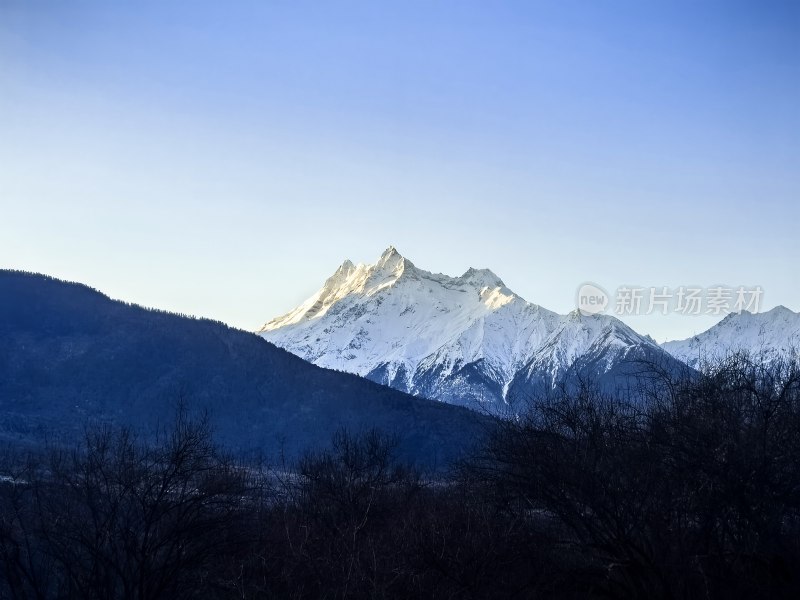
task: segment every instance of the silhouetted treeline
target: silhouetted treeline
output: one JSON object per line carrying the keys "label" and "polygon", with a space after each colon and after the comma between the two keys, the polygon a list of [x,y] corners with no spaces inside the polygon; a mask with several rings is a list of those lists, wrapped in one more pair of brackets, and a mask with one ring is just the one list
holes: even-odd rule
{"label": "silhouetted treeline", "polygon": [[585,389],[538,399],[527,417],[501,422],[474,456],[455,465],[447,476],[428,476],[396,458],[397,439],[379,432],[337,433],[328,451],[309,453],[295,465],[268,468],[237,462],[213,445],[208,422],[179,415],[173,428],[148,445],[126,431],[94,430],[80,448],[21,459],[8,454],[0,473],[0,596],[12,598],[717,598],[800,597],[800,371],[797,364],[754,361],[738,355],[692,379],[665,382],[645,403],[629,403]]}

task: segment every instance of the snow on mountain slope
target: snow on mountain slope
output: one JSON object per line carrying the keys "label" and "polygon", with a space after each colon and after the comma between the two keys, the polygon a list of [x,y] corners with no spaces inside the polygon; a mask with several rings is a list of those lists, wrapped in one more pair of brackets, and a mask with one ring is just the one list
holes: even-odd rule
{"label": "snow on mountain slope", "polygon": [[651,338],[642,336],[617,319],[606,315],[583,315],[576,310],[561,318],[562,323],[541,348],[536,351],[526,366],[518,372],[509,386],[505,401],[512,406],[518,406],[563,384],[568,386],[591,382],[599,391],[638,394],[641,378],[658,373],[687,374],[686,367],[661,349]]}
{"label": "snow on mountain slope", "polygon": [[687,339],[667,342],[661,346],[674,357],[695,368],[704,360],[712,361],[732,352],[744,351],[768,357],[783,356],[796,356],[800,350],[800,315],[783,306],[779,306],[763,313],[752,313],[746,312],[729,314],[718,323],[702,333]]}
{"label": "snow on mountain slope", "polygon": [[507,288],[498,276],[486,269],[470,269],[458,278],[421,270],[390,246],[372,266],[345,261],[317,293],[294,310],[265,324],[258,333],[269,341],[320,366],[351,372],[411,393],[462,405],[487,407],[494,412],[501,412],[511,384],[523,369],[547,371],[551,382],[598,343],[607,348],[643,345],[658,353],[664,353],[648,338],[638,335],[612,316],[581,317],[576,313],[563,316],[526,301]]}

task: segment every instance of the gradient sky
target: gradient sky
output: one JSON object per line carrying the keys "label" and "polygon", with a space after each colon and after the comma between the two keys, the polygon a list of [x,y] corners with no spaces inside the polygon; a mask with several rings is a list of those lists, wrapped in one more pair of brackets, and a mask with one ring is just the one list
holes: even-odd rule
{"label": "gradient sky", "polygon": [[[156,307],[215,318],[249,330],[286,311],[314,292],[345,258],[372,263],[389,243],[422,268],[458,276],[470,266],[491,268],[520,296],[562,313],[573,309],[576,287],[589,280],[612,290],[621,285],[762,285],[765,308],[781,304],[800,311],[800,1],[632,2],[315,2],[287,1],[219,2],[0,0],[0,265],[84,282],[115,297]],[[638,330],[662,340],[684,337],[709,327],[718,317],[647,316],[628,321]]]}

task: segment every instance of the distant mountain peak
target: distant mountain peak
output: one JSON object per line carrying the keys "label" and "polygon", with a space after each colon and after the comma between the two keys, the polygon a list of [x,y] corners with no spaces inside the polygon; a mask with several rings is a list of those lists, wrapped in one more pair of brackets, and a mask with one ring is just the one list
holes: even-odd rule
{"label": "distant mountain peak", "polygon": [[343,272],[347,272],[348,273],[352,271],[355,267],[355,266],[349,259],[345,259],[344,261],[337,271],[337,273]]}
{"label": "distant mountain peak", "polygon": [[800,314],[780,304],[768,311],[753,313],[744,310],[740,313],[730,313],[709,329],[685,339],[666,342],[661,346],[670,354],[689,365],[695,367],[700,366],[703,361],[713,361],[723,358],[730,353],[744,350],[766,358],[787,357],[795,356],[800,348]]}
{"label": "distant mountain peak", "polygon": [[399,252],[394,245],[389,245],[383,252],[380,257],[379,261],[387,259],[394,257],[402,257]]}
{"label": "distant mountain peak", "polygon": [[576,308],[569,312],[566,316],[572,321],[581,321],[583,316],[579,309]]}
{"label": "distant mountain peak", "polygon": [[489,269],[485,268],[477,269],[470,267],[459,279],[473,283],[482,288],[488,287],[491,288],[506,287],[502,279]]}
{"label": "distant mountain peak", "polygon": [[340,285],[349,278],[356,269],[356,266],[347,258],[339,267],[334,274],[329,277],[324,284],[324,288],[334,288]]}
{"label": "distant mountain peak", "polygon": [[390,245],[381,255],[373,267],[374,274],[379,275],[393,275],[398,277],[409,271],[413,271],[415,267],[411,262],[400,254],[395,247]]}

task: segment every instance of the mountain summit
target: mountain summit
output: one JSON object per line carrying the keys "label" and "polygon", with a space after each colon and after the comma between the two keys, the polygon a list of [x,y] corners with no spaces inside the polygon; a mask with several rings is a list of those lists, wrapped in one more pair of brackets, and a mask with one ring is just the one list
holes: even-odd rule
{"label": "mountain summit", "polygon": [[667,355],[651,340],[636,333],[620,321],[607,315],[582,316],[574,312],[563,316],[529,302],[512,292],[491,270],[470,268],[458,278],[421,270],[390,245],[373,265],[343,263],[316,294],[287,314],[267,322],[258,332],[262,337],[319,366],[350,372],[413,394],[501,414],[509,412],[511,403],[556,385],[579,365],[594,377],[612,377],[623,361],[661,359]]}

